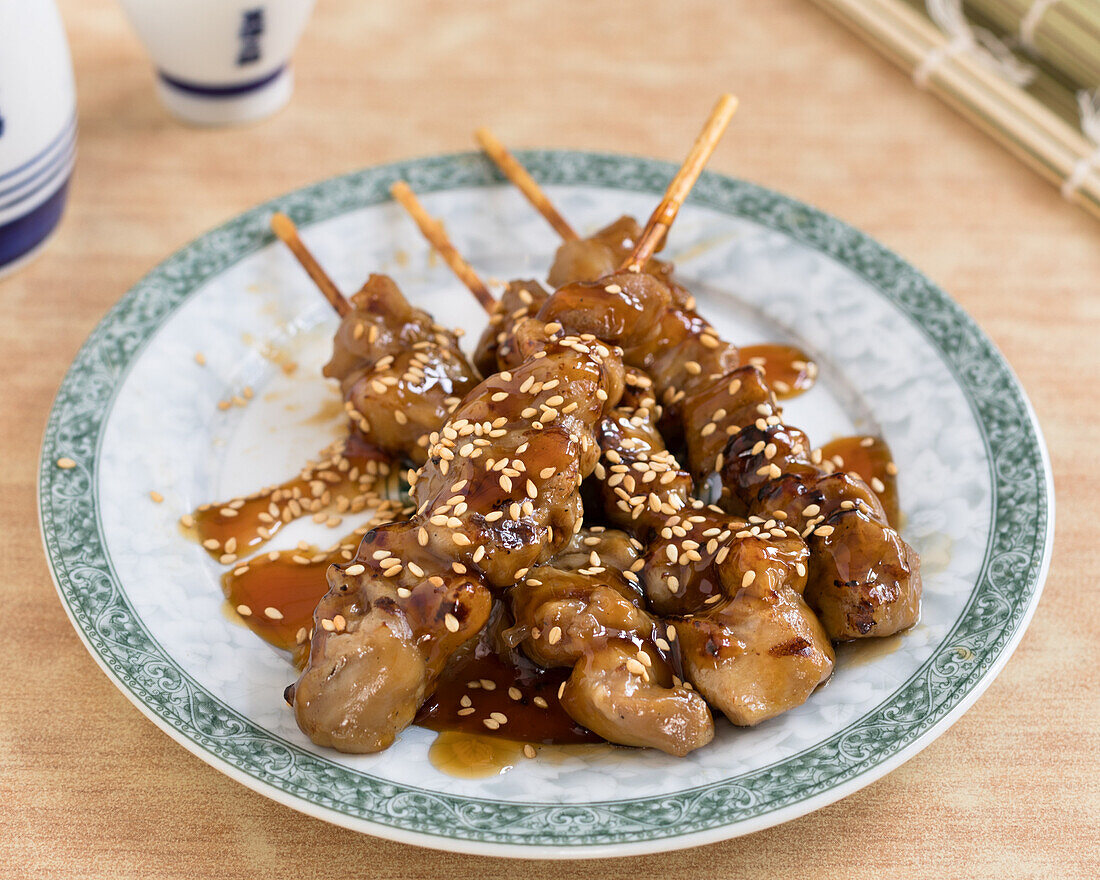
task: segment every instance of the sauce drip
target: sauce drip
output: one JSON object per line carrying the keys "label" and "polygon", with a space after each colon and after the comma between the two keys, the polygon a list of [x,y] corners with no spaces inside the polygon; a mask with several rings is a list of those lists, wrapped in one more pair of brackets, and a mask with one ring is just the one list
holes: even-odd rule
{"label": "sauce drip", "polygon": [[286,524],[309,514],[335,528],[340,524],[342,514],[359,512],[380,501],[376,485],[390,473],[389,458],[352,432],[348,437],[325,450],[318,461],[311,463],[295,478],[245,497],[221,503],[205,504],[180,519],[186,534],[202,544],[209,554],[223,564],[230,565],[267,542]]}
{"label": "sauce drip", "polygon": [[429,750],[429,762],[439,771],[453,777],[471,779],[485,778],[503,774],[524,758],[523,743],[501,737],[446,730],[439,733]]}
{"label": "sauce drip", "polygon": [[326,571],[331,563],[351,560],[358,542],[359,533],[354,533],[336,546],[326,551],[296,549],[272,553],[254,559],[222,577],[223,590],[229,602],[246,626],[267,642],[281,649],[291,651],[307,643],[313,624],[313,611],[328,589]]}
{"label": "sauce drip", "polygon": [[885,637],[869,639],[859,639],[835,645],[836,669],[847,669],[859,667],[873,662],[898,650],[902,645],[908,630]]}
{"label": "sauce drip", "polygon": [[851,436],[836,439],[821,447],[822,465],[828,469],[841,469],[855,473],[869,485],[882,503],[889,524],[896,529],[899,525],[899,505],[897,491],[897,468],[890,450],[884,439],[871,436]]}
{"label": "sauce drip", "polygon": [[796,347],[782,344],[762,344],[739,348],[742,363],[756,365],[764,371],[766,381],[779,399],[790,399],[807,391],[815,384],[818,374],[818,366],[804,351]]}

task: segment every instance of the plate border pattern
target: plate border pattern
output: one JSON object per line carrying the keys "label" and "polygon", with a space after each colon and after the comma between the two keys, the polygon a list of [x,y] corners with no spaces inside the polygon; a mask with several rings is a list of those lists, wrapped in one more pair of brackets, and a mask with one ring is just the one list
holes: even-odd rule
{"label": "plate border pattern", "polygon": [[[189,244],[155,268],[112,308],[81,347],[58,392],[46,428],[39,470],[39,512],[48,561],[62,602],[92,654],[137,705],[196,753],[263,792],[288,795],[295,806],[333,821],[368,822],[374,832],[431,845],[487,851],[490,846],[559,849],[567,855],[585,854],[577,850],[669,841],[723,828],[731,837],[740,825],[767,826],[801,802],[826,802],[870,781],[911,753],[921,737],[956,718],[1008,656],[1036,603],[1049,558],[1053,508],[1049,465],[1036,419],[1018,382],[994,345],[957,304],[921,273],[861,232],[803,203],[751,183],[707,172],[693,190],[692,201],[778,231],[831,257],[862,277],[917,325],[948,364],[970,402],[987,448],[993,492],[992,532],[980,578],[958,622],[932,655],[892,697],[829,739],[782,761],[749,773],[663,796],[570,805],[518,803],[453,795],[396,784],[359,773],[269,733],[204,690],[162,649],[138,618],[111,566],[98,516],[96,470],[102,433],[116,392],[143,348],[174,311],[205,281],[273,240],[266,224],[273,210],[286,211],[301,227],[389,199],[389,184],[403,177],[420,193],[499,184],[503,180],[487,160],[474,152],[419,159],[366,169],[306,187],[250,210]],[[542,184],[583,185],[650,193],[662,192],[676,166],[642,157],[562,151],[525,151],[520,158]],[[64,455],[78,464],[63,471],[53,463]]]}

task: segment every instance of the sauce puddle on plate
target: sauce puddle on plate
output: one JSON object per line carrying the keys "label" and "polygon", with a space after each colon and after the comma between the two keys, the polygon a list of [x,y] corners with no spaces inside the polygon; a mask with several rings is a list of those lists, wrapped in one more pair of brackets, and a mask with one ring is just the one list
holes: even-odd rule
{"label": "sauce puddle on plate", "polygon": [[763,371],[767,382],[779,399],[790,399],[796,397],[812,388],[818,376],[818,368],[815,362],[799,348],[784,344],[770,343],[744,347],[739,349],[742,363],[755,365]]}

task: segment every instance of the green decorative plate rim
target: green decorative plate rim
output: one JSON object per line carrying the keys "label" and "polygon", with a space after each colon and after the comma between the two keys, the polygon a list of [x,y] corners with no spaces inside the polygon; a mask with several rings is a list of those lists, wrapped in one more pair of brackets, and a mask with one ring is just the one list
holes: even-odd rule
{"label": "green decorative plate rim", "polygon": [[[956,303],[917,270],[861,232],[803,203],[753,184],[713,173],[701,176],[690,201],[775,229],[847,266],[910,318],[942,356],[970,403],[991,463],[993,513],[991,535],[979,580],[959,621],[933,654],[891,698],[814,748],[749,773],[668,795],[573,805],[525,804],[452,795],[364,776],[269,733],[204,690],[159,645],[140,621],[113,570],[103,536],[95,493],[99,447],[113,400],[131,365],[161,325],[202,283],[273,240],[267,224],[272,210],[284,211],[303,226],[388,200],[390,183],[404,178],[420,193],[499,184],[500,174],[479,154],[465,153],[423,158],[370,168],[308,186],[250,210],[185,246],[142,279],[112,308],[83,344],[61,385],[46,428],[39,469],[39,518],[48,560],[63,606],[95,659],[134,704],[185,747],[240,782],[303,812],[378,835],[439,848],[512,856],[563,857],[622,855],[694,845],[753,831],[810,811],[868,784],[927,745],[974,701],[1011,654],[1034,610],[1048,568],[1053,532],[1053,493],[1049,462],[1037,420],[1017,380],[993,344]],[[634,156],[563,151],[525,151],[520,158],[539,182],[660,193],[676,168],[672,164]],[[74,470],[60,470],[54,463],[63,455],[78,463]]]}

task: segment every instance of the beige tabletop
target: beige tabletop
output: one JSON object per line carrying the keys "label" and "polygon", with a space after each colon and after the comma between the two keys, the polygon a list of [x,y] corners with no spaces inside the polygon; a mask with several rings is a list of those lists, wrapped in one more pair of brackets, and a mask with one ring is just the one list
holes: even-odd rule
{"label": "beige tabletop", "polygon": [[[269,121],[238,129],[190,130],[169,119],[155,100],[150,66],[114,2],[67,0],[61,4],[72,44],[79,93],[80,149],[72,200],[62,230],[43,257],[0,286],[0,361],[7,386],[0,421],[4,658],[10,677],[0,698],[0,877],[260,878],[322,875],[389,877],[724,877],[863,876],[919,878],[1091,876],[1100,850],[1100,679],[1097,508],[1100,436],[1100,223],[1064,203],[1056,192],[803,0],[472,2],[321,0],[296,56],[297,91],[290,106]],[[1015,655],[988,691],[954,727],[910,762],[857,794],[788,824],[719,845],[611,862],[522,864],[429,851],[367,837],[308,818],[248,790],[192,756],[146,720],[98,670],[64,615],[47,572],[35,515],[35,471],[41,435],[54,391],[83,339],[110,306],[147,270],[190,239],[258,202],[321,178],[397,158],[470,148],[474,123],[491,125],[509,144],[624,151],[678,160],[719,91],[738,92],[742,106],[711,167],[776,188],[834,213],[899,251],[947,289],[1000,346],[1031,396],[1051,449],[1058,500],[1056,552],[1041,604]]]}

